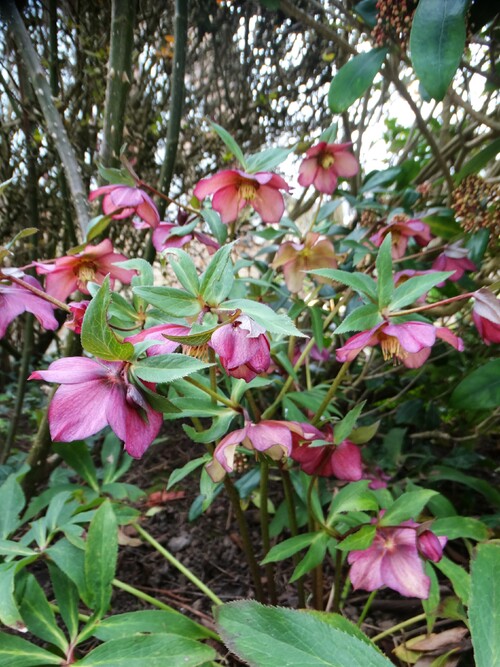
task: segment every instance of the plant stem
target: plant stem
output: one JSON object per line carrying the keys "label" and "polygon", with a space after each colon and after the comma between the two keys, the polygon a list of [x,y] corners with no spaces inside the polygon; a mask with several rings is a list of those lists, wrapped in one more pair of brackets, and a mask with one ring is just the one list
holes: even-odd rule
{"label": "plant stem", "polygon": [[[282,480],[290,527],[290,532],[293,538],[298,535],[298,528],[294,500],[294,494],[289,472],[284,466],[281,470],[281,474]],[[305,605],[305,597],[303,577],[300,577],[297,581],[298,606],[303,608]],[[297,553],[293,555],[292,560],[295,566],[297,566],[300,560],[300,556]]]}
{"label": "plant stem", "polygon": [[185,377],[184,379],[191,384],[206,393],[214,399],[219,402],[234,410],[237,410],[239,406],[229,399],[217,392],[190,377]]}
{"label": "plant stem", "polygon": [[322,402],[315,415],[311,422],[312,426],[316,426],[319,422],[323,413],[328,406],[330,402],[334,396],[342,380],[350,365],[351,361],[345,361],[339,370],[335,379],[332,383]]}
{"label": "plant stem", "polygon": [[169,562],[175,567],[217,605],[221,605],[223,604],[219,597],[186,567],[177,559],[173,555],[145,530],[137,523],[132,524],[137,531],[137,532]]}
{"label": "plant stem", "polygon": [[[267,556],[270,549],[269,522],[268,501],[269,468],[269,464],[267,460],[263,459],[260,464],[260,510],[261,532],[264,556]],[[267,587],[270,603],[275,605],[277,601],[277,596],[274,578],[274,567],[273,563],[267,563],[265,566],[267,581]]]}
{"label": "plant stem", "polygon": [[226,475],[223,482],[238,523],[244,550],[254,583],[256,597],[258,601],[263,602],[265,598],[261,579],[260,570],[255,555],[249,532],[248,525],[240,504],[240,497],[238,492],[230,478]]}
{"label": "plant stem", "polygon": [[360,628],[365,618],[378,591],[376,590],[372,591],[369,596],[366,603],[365,604],[361,614],[357,622],[357,627]]}
{"label": "plant stem", "polygon": [[336,549],[335,570],[334,592],[333,605],[333,612],[339,613],[340,609],[341,590],[342,590],[341,584],[342,582],[342,553],[340,549]]}
{"label": "plant stem", "polygon": [[58,308],[66,311],[67,312],[71,312],[71,311],[68,305],[51,296],[42,290],[35,287],[29,283],[21,279],[9,274],[2,274],[0,269],[0,279],[6,279],[11,282],[16,284],[30,291],[34,294],[56,306]]}
{"label": "plant stem", "polygon": [[448,298],[441,301],[436,302],[428,304],[424,304],[415,308],[402,310],[389,313],[389,317],[393,317],[411,314],[432,309],[438,307],[454,302],[465,299],[468,299],[474,296],[474,292],[469,292],[467,293]]}
{"label": "plant stem", "polygon": [[371,638],[371,642],[377,642],[386,637],[398,631],[407,627],[425,620],[427,616],[426,613],[423,613],[401,622],[387,629]]}

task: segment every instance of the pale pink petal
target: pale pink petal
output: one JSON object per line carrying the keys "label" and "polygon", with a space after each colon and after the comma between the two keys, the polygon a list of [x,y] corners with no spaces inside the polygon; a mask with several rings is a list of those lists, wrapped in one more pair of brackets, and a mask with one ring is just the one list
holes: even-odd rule
{"label": "pale pink petal", "polygon": [[243,429],[239,429],[230,433],[223,438],[217,446],[214,452],[214,459],[228,472],[232,472],[234,465],[234,457],[237,445],[243,442],[246,437],[248,429],[248,425],[246,424]]}
{"label": "pale pink petal", "polygon": [[202,200],[209,195],[214,193],[219,190],[228,186],[237,186],[242,180],[238,170],[224,170],[212,176],[200,180],[194,189],[194,195],[200,200]]}
{"label": "pale pink petal", "polygon": [[241,197],[239,193],[239,189],[234,185],[230,185],[228,186],[217,190],[212,199],[212,208],[219,213],[223,224],[227,224],[236,220],[240,211],[247,204],[246,200]]}
{"label": "pale pink petal", "polygon": [[48,274],[45,283],[47,293],[60,301],[65,301],[67,297],[77,290],[78,280],[72,268],[67,269],[57,270]]}
{"label": "pale pink petal", "polygon": [[333,166],[339,177],[348,178],[355,176],[359,170],[359,164],[355,156],[349,152],[335,152],[334,158],[335,160]]}
{"label": "pale pink petal", "polygon": [[269,223],[279,222],[284,212],[285,208],[283,197],[281,193],[273,187],[265,185],[261,185],[257,191],[254,199],[249,202],[254,209],[258,212],[264,222]]}
{"label": "pale pink petal", "polygon": [[454,334],[446,327],[436,327],[436,336],[442,340],[443,340],[451,345],[456,349],[461,352],[464,350],[464,344],[462,339]]}
{"label": "pale pink petal", "polygon": [[370,330],[361,332],[354,335],[346,341],[345,345],[336,350],[336,358],[338,362],[352,361],[365,347],[376,345],[379,341],[377,334],[383,324],[380,324]]}
{"label": "pale pink petal", "polygon": [[332,194],[336,188],[338,180],[336,171],[333,165],[327,169],[320,167],[318,168],[313,184],[316,189],[320,192],[327,194]]}
{"label": "pale pink petal", "polygon": [[[106,414],[110,397],[110,389],[104,380],[92,380],[73,385],[61,385],[57,390],[51,402],[48,413],[51,436],[53,441],[69,442],[86,438],[98,432],[108,424]],[[83,399],[85,408],[81,408]]]}
{"label": "pale pink petal", "polygon": [[92,201],[99,197],[99,196],[104,195],[109,193],[116,188],[116,185],[111,184],[109,185],[103,186],[96,189],[90,192],[89,197],[88,196],[89,201]]}
{"label": "pale pink petal", "polygon": [[126,401],[123,387],[114,386],[112,398],[108,403],[106,416],[109,424],[117,436],[123,441],[127,453],[134,458],[140,458],[155,439],[161,427],[163,420],[162,414],[147,406],[145,411]]}
{"label": "pale pink petal", "polygon": [[325,148],[330,149],[328,152],[333,152],[332,148],[336,144],[327,144],[326,142],[322,141],[308,149],[305,154],[307,158],[314,158],[324,152]]}
{"label": "pale pink petal", "polygon": [[473,314],[482,318],[490,321],[500,326],[500,300],[490,291],[486,288],[482,288],[475,292],[473,296],[474,299]]}
{"label": "pale pink petal", "polygon": [[117,186],[109,193],[109,197],[115,208],[132,208],[134,209],[142,203],[143,199],[143,192],[137,188],[126,186]]}
{"label": "pale pink petal", "polygon": [[362,466],[361,453],[358,447],[353,443],[348,440],[345,440],[336,447],[333,447],[333,453],[331,457],[331,466],[333,474],[340,480],[351,481],[357,481],[361,479],[363,475]]}
{"label": "pale pink petal", "polygon": [[317,161],[316,157],[309,157],[302,161],[299,170],[298,182],[301,186],[306,187],[310,186],[314,182],[317,173],[320,168]]}
{"label": "pale pink petal", "polygon": [[429,358],[431,351],[431,347],[421,349],[419,352],[411,353],[407,354],[402,360],[405,367],[413,369],[420,368],[425,362]]}
{"label": "pale pink petal", "polygon": [[30,379],[35,379],[64,384],[78,384],[95,380],[101,381],[110,376],[117,375],[123,366],[123,362],[115,362],[92,359],[81,356],[79,357],[65,357],[57,360],[51,363],[48,369],[36,371],[30,375]]}
{"label": "pale pink petal", "polygon": [[280,446],[286,455],[290,455],[292,448],[292,438],[290,430],[278,421],[269,420],[254,424],[250,424],[248,432],[248,437],[255,449],[259,451],[263,452],[276,445]]}
{"label": "pale pink petal", "polygon": [[422,562],[419,557],[415,545],[411,546],[403,546],[398,545],[394,552],[386,555],[382,562],[381,571],[381,575],[386,585],[392,589],[407,597],[416,597],[422,599],[429,598],[430,580],[424,572]]}
{"label": "pale pink petal", "polygon": [[366,550],[358,551],[351,551],[348,556],[348,561],[351,565],[349,576],[354,589],[360,589],[368,591],[372,591],[383,587],[385,583],[382,576],[382,562],[384,555],[384,550],[379,548],[375,541],[373,545]]}
{"label": "pale pink petal", "polygon": [[382,330],[384,334],[396,337],[405,351],[411,353],[418,352],[425,347],[430,347],[434,344],[436,336],[436,330],[433,325],[421,322],[408,322],[401,324],[388,324],[383,326]]}

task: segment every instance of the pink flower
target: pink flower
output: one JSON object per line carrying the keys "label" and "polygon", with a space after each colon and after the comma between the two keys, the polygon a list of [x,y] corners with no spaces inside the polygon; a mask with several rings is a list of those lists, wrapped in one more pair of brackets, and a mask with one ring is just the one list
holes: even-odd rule
{"label": "pink flower", "polygon": [[116,262],[126,261],[126,257],[114,251],[110,240],[106,239],[95,246],[89,245],[80,253],[59,258],[52,264],[40,262],[35,262],[37,273],[42,274],[47,274],[46,283],[47,293],[56,298],[63,301],[77,289],[83,293],[89,294],[86,284],[90,281],[100,284],[109,273],[111,287],[113,287],[115,278],[126,284],[130,283],[136,272],[114,266]]}
{"label": "pink flower", "polygon": [[[459,280],[463,276],[465,271],[472,271],[476,270],[476,266],[467,256],[469,251],[461,245],[461,241],[448,245],[445,249],[435,260],[431,268],[436,271],[454,271],[453,275],[449,276],[448,280],[455,282]],[[445,283],[444,281],[438,284],[439,287],[443,286]]]}
{"label": "pink flower", "polygon": [[103,213],[110,216],[114,219],[124,219],[134,214],[140,217],[144,221],[145,225],[154,228],[160,223],[160,217],[157,209],[153,201],[149,195],[138,188],[120,184],[111,184],[106,186],[100,187],[90,193],[89,198],[89,202],[104,194],[102,205]]}
{"label": "pink flower", "polygon": [[99,360],[82,357],[66,357],[53,362],[47,370],[33,372],[29,379],[43,380],[60,384],[50,405],[48,414],[51,437],[53,441],[68,442],[83,439],[95,434],[108,425],[124,443],[126,451],[135,458],[141,457],[157,435],[162,423],[162,415],[151,408],[140,392],[128,379],[128,364],[124,362]]}
{"label": "pink flower", "polygon": [[68,304],[71,312],[71,319],[69,319],[65,322],[65,326],[73,331],[77,334],[81,333],[82,326],[85,313],[90,301],[86,300],[83,300],[78,302],[72,302]]}
{"label": "pink flower", "polygon": [[261,217],[264,222],[270,223],[279,222],[284,212],[285,207],[283,197],[280,190],[289,191],[289,187],[282,177],[268,172],[259,172],[255,174],[248,174],[239,170],[224,170],[212,176],[199,181],[194,190],[194,195],[200,200],[213,193],[212,208],[220,214],[222,222],[226,224],[236,220],[240,211],[249,204]]}
{"label": "pink flower", "polygon": [[245,315],[241,315],[234,322],[221,326],[213,333],[209,344],[219,356],[222,365],[227,373],[233,377],[250,381],[257,375],[266,371],[270,365],[270,345],[264,328]]}
{"label": "pink flower", "polygon": [[174,223],[162,222],[154,229],[152,236],[152,242],[157,252],[161,252],[166,249],[171,248],[181,248],[194,239],[196,239],[207,247],[209,254],[213,254],[220,246],[216,241],[204,233],[194,231],[181,236],[171,234],[171,230],[178,226]]}
{"label": "pink flower", "polygon": [[486,288],[482,288],[473,294],[474,302],[472,316],[475,324],[481,337],[487,346],[493,343],[500,343],[500,300],[490,291]]}
{"label": "pink flower", "polygon": [[[28,289],[14,283],[2,281],[4,277],[8,279],[8,273],[6,269],[3,269],[2,278],[0,282],[0,339],[4,336],[8,326],[16,317],[24,312],[29,312],[33,314],[44,328],[50,330],[56,330],[59,325],[53,313],[54,309],[53,305]],[[19,276],[23,281],[43,292],[42,285],[33,277],[20,272]]]}
{"label": "pink flower", "polygon": [[[430,531],[425,531],[421,536],[417,535],[418,524],[411,520],[402,523],[399,527],[377,527],[374,541],[368,549],[351,551],[348,556],[348,561],[351,566],[350,577],[354,589],[360,589],[371,591],[386,586],[407,597],[428,598],[430,587],[430,578],[424,573],[423,564],[419,556],[419,551],[425,557],[432,556],[431,560],[439,560],[442,554],[442,547],[446,542],[446,538],[438,538]],[[441,550],[441,555],[435,543],[437,542]]]}
{"label": "pink flower", "polygon": [[[288,289],[292,292],[299,292],[302,288],[304,280],[306,276],[305,271],[322,268],[336,268],[337,264],[335,251],[331,242],[324,236],[313,232],[309,232],[302,243],[286,242],[280,246],[272,263],[273,268],[282,268]],[[323,281],[320,277],[315,276],[319,283]]]}
{"label": "pink flower", "polygon": [[305,160],[300,164],[298,181],[300,185],[307,187],[312,184],[319,191],[326,194],[331,194],[335,191],[339,177],[349,178],[355,176],[359,170],[359,165],[357,160],[349,150],[351,143],[337,144],[328,144],[323,141],[307,150]]}
{"label": "pink flower", "polygon": [[[359,448],[349,440],[345,440],[338,445],[330,445],[311,447],[304,443],[299,443],[294,437],[291,458],[299,463],[302,470],[310,475],[316,475],[324,477],[335,477],[340,480],[349,481],[359,481],[362,477],[362,469],[361,454]],[[328,434],[320,433],[316,439],[333,441],[333,430]]]}
{"label": "pink flower", "polygon": [[430,354],[431,348],[437,338],[443,339],[458,350],[463,352],[463,341],[445,327],[435,327],[431,324],[413,321],[400,324],[392,324],[386,321],[369,330],[358,333],[348,339],[345,345],[336,350],[336,357],[339,362],[351,361],[366,347],[380,345],[385,360],[393,358],[401,362],[408,368],[418,368],[426,361]]}
{"label": "pink flower", "polygon": [[290,429],[297,425],[293,423],[274,420],[265,420],[257,424],[246,420],[243,428],[232,432],[225,436],[216,447],[213,460],[208,464],[206,469],[213,481],[217,482],[224,478],[225,472],[233,472],[236,449],[239,444],[249,449],[264,452],[274,460],[281,460],[284,456],[289,456],[292,448],[292,434]]}
{"label": "pink flower", "polygon": [[410,238],[413,238],[422,247],[428,244],[431,239],[431,234],[429,226],[425,223],[419,220],[414,219],[410,220],[407,215],[402,214],[395,215],[390,223],[383,227],[370,237],[370,241],[377,247],[381,246],[387,234],[391,233],[392,243],[392,255],[393,259],[398,259],[404,256]]}

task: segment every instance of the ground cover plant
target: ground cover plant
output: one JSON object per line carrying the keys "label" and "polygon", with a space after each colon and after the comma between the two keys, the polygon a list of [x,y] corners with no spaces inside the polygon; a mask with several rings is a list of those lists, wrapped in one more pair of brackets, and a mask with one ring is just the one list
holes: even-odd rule
{"label": "ground cover plant", "polygon": [[[498,233],[500,229],[498,166],[498,15],[484,2],[311,2],[175,2],[167,7],[116,0],[112,4],[28,3],[22,14],[11,0],[0,8],[5,37],[0,81],[2,118],[0,316],[1,355],[0,552],[0,663],[11,666],[247,665],[492,667],[500,661],[499,506],[495,462],[500,404]],[[413,115],[409,124],[400,111],[402,103]]]}

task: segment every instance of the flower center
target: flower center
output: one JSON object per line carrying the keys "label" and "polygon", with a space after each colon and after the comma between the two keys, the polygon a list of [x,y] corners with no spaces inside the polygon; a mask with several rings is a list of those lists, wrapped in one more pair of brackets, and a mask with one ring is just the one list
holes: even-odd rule
{"label": "flower center", "polygon": [[239,187],[239,191],[240,195],[243,199],[247,201],[251,201],[255,199],[257,192],[257,187],[253,183],[243,182]]}
{"label": "flower center", "polygon": [[388,360],[395,357],[398,360],[402,360],[408,356],[408,354],[402,347],[399,341],[396,337],[392,336],[386,336],[384,334],[380,341],[382,351],[384,360]]}
{"label": "flower center", "polygon": [[76,270],[78,281],[84,285],[86,285],[86,283],[95,279],[97,268],[96,264],[91,261],[84,261],[80,264],[79,264]]}
{"label": "flower center", "polygon": [[329,168],[334,164],[335,160],[334,156],[330,153],[325,153],[320,156],[318,161],[321,167],[325,169]]}

